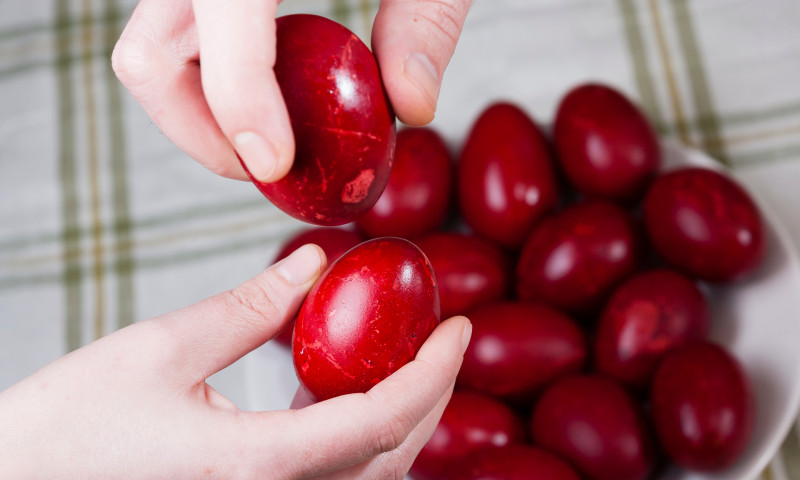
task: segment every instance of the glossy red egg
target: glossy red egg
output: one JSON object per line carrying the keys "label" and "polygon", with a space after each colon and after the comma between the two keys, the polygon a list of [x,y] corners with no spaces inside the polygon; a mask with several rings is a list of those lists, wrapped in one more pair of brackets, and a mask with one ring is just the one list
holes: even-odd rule
{"label": "glossy red egg", "polygon": [[476,308],[467,314],[473,325],[472,337],[466,352],[457,380],[458,386],[516,402],[532,401],[534,395],[550,382],[564,375],[578,372],[583,368],[587,354],[587,341],[584,333],[573,320],[555,309],[542,304],[514,302],[501,302]]}
{"label": "glossy red egg", "polygon": [[510,408],[495,400],[477,393],[456,391],[444,411],[440,421],[427,444],[423,447],[412,466],[409,474],[416,480],[443,480],[451,469],[482,449],[524,443],[525,439],[525,430],[522,421]]}
{"label": "glossy red egg", "polygon": [[416,241],[417,246],[423,250],[433,266],[439,286],[442,317],[448,318],[454,315],[464,314],[471,309],[480,305],[505,298],[510,290],[512,262],[502,250],[490,242],[472,235],[457,233],[438,232],[421,238]]}
{"label": "glossy red egg", "polygon": [[545,390],[534,409],[532,420],[532,428],[534,443],[564,458],[589,480],[644,480],[654,465],[654,454],[652,437],[640,406],[622,387],[610,379],[597,375],[575,375],[558,381]]}
{"label": "glossy red egg", "polygon": [[644,201],[644,220],[650,240],[658,253],[673,266],[703,280],[714,282],[725,282],[739,279],[754,271],[760,264],[764,254],[766,238],[759,210],[746,191],[730,178],[710,169],[691,167],[669,172],[657,178],[651,186]]}
{"label": "glossy red egg", "polygon": [[414,358],[418,350],[439,322],[440,316],[438,289],[432,267],[422,252],[409,241],[398,238],[381,238],[365,242],[347,252],[329,267],[311,289],[298,314],[293,339],[293,357],[296,373],[301,383],[316,400],[323,400],[348,393],[365,392]]}
{"label": "glossy red egg", "polygon": [[569,312],[577,314],[588,314],[599,308],[617,285],[636,270],[641,249],[639,232],[628,213],[612,203],[601,201],[589,201],[573,205],[558,213],[548,217],[535,227],[526,241],[517,266],[517,294],[521,299],[542,301]]}
{"label": "glossy red egg", "polygon": [[[290,254],[303,245],[311,243],[318,245],[325,252],[328,264],[332,263],[343,254],[363,241],[359,234],[351,230],[333,227],[315,227],[302,230],[288,239],[283,245],[272,263],[276,263]],[[278,343],[287,347],[291,345],[294,322],[291,322],[275,339]]]}
{"label": "glossy red egg", "polygon": [[654,376],[651,393],[651,413],[660,443],[673,462],[688,469],[703,471],[719,471],[729,466],[739,458],[751,436],[755,412],[755,401],[749,381],[739,362],[721,346],[708,342],[697,342],[674,351],[665,356]]}
{"label": "glossy red egg", "polygon": [[384,90],[375,57],[358,37],[340,24],[326,18],[313,15],[287,15],[276,19],[277,55],[274,71],[287,107],[294,135],[296,150],[293,167],[283,179],[273,183],[263,183],[251,178],[260,191],[281,210],[298,219],[318,225],[340,225],[353,220],[371,208],[380,196],[389,178],[395,146],[395,118]]}
{"label": "glossy red egg", "polygon": [[509,103],[497,103],[488,107],[474,123],[461,153],[458,169],[458,194],[460,210],[466,222],[479,234],[509,248],[519,247],[536,222],[558,202],[559,191],[546,139],[539,128],[523,110]]}
{"label": "glossy red egg", "polygon": [[553,131],[554,141],[560,162],[567,177],[577,190],[585,194],[613,200],[630,201],[640,197],[649,183],[657,174],[661,161],[660,147],[657,136],[647,119],[629,99],[615,89],[600,84],[584,84],[573,89],[563,98],[556,114]]}
{"label": "glossy red egg", "polygon": [[390,177],[382,195],[371,209],[356,220],[356,226],[369,237],[396,236],[406,238],[412,238],[436,230],[443,222],[448,214],[453,194],[454,166],[447,146],[437,132],[430,128],[405,128],[397,134],[396,151]]}
{"label": "glossy red egg", "polygon": [[514,444],[503,447],[486,449],[469,456],[445,478],[449,480],[581,480],[576,471],[560,458],[542,449],[531,446]]}
{"label": "glossy red egg", "polygon": [[670,270],[662,269],[637,274],[618,287],[604,308],[595,333],[595,367],[598,371],[635,388],[643,389],[648,388],[654,371],[659,361],[668,351],[696,340],[707,338],[710,324],[710,314],[707,300],[696,284],[685,276]]}

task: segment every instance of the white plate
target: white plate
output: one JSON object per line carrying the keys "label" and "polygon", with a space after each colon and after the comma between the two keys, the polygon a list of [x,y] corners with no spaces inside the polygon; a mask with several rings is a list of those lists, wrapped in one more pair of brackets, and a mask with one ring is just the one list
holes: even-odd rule
{"label": "white plate", "polygon": [[[712,339],[728,347],[743,365],[751,381],[756,396],[757,410],[753,435],[747,449],[737,463],[724,471],[714,474],[698,474],[674,468],[661,476],[659,480],[751,480],[759,475],[776,453],[796,417],[800,403],[800,263],[789,236],[776,217],[758,197],[758,192],[733,173],[726,171],[748,190],[761,210],[768,235],[767,253],[763,264],[755,274],[744,282],[711,289],[712,317]],[[703,166],[725,171],[723,167],[703,152],[668,143],[663,146],[664,170],[689,165]]]}
{"label": "white plate", "polygon": [[[711,475],[704,475],[671,468],[658,480],[752,480],[758,476],[779,448],[793,421],[800,405],[800,264],[789,237],[775,216],[746,182],[739,181],[748,189],[761,210],[768,233],[768,248],[764,263],[757,273],[746,281],[729,286],[711,288],[713,315],[712,338],[728,347],[744,366],[752,382],[756,396],[757,410],[754,433],[747,450],[736,464],[722,472]],[[245,357],[247,403],[244,408],[254,410],[270,410],[287,408],[298,385],[288,351],[271,342]],[[692,164],[724,171],[720,164],[702,152],[668,143],[664,145],[664,170]]]}

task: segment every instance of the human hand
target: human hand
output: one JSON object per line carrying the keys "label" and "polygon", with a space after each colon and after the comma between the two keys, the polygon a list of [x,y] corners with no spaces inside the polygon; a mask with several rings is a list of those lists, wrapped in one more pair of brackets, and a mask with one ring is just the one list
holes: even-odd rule
{"label": "human hand", "polygon": [[471,330],[465,318],[456,317],[439,324],[414,360],[364,394],[351,394],[314,404],[300,391],[295,400],[296,411],[248,412],[240,410],[206,383],[207,378],[279,333],[295,313],[326,264],[320,248],[308,244],[259,275],[236,288],[189,307],[124,328],[65,356],[0,394],[0,478],[275,478],[331,478],[352,479],[401,478],[433,431],[450,396]]}
{"label": "human hand", "polygon": [[[141,0],[121,36],[112,56],[112,64],[118,77],[165,135],[180,148],[215,173],[226,177],[246,180],[247,176],[236,157],[236,151],[256,179],[266,182],[281,179],[290,170],[294,156],[294,140],[287,111],[273,71],[276,53],[275,16],[279,0],[239,0],[231,3],[206,0]],[[382,0],[374,23],[372,45],[379,63],[387,93],[398,118],[408,125],[419,126],[429,123],[433,118],[443,73],[455,49],[471,0]]]}

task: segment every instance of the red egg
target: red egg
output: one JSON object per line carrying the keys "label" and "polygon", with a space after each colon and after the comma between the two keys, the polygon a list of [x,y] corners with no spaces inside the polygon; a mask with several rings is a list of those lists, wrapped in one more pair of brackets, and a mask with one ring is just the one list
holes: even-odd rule
{"label": "red egg", "polygon": [[504,302],[477,307],[468,314],[473,326],[472,337],[464,358],[457,382],[460,387],[517,402],[529,402],[544,386],[563,375],[580,371],[584,365],[587,353],[585,334],[569,317],[545,305],[515,302]]}
{"label": "red egg", "polygon": [[661,157],[659,142],[656,134],[644,115],[629,99],[613,88],[596,84],[585,84],[572,89],[562,100],[555,119],[553,132],[555,145],[560,162],[568,178],[578,191],[590,196],[597,196],[612,200],[631,201],[640,196],[659,170]]}
{"label": "red egg", "polygon": [[487,108],[475,122],[463,148],[458,167],[458,194],[460,209],[465,221],[479,234],[509,248],[519,247],[536,222],[557,203],[559,192],[547,143],[541,131],[525,112],[516,106],[506,103],[497,103]]}
{"label": "red egg", "polygon": [[454,169],[449,150],[443,140],[435,130],[428,128],[405,128],[397,134],[396,151],[390,177],[385,189],[375,205],[367,212],[356,220],[357,227],[369,237],[395,236],[411,238],[436,230],[443,222],[448,213],[452,197]]}
{"label": "red egg", "polygon": [[521,299],[542,301],[571,313],[586,314],[598,309],[619,283],[636,270],[640,248],[639,234],[630,216],[621,208],[611,203],[598,201],[590,201],[572,205],[566,209],[543,220],[533,231],[526,241],[517,266],[517,294]]}
{"label": "red egg", "polygon": [[353,220],[370,209],[380,196],[389,178],[395,146],[395,117],[384,91],[375,56],[357,36],[338,23],[316,15],[288,15],[276,19],[277,55],[274,71],[288,110],[294,135],[296,150],[293,167],[283,179],[273,183],[264,183],[251,178],[260,191],[281,210],[298,219],[318,225],[340,225]]}
{"label": "red egg", "polygon": [[348,393],[365,392],[414,358],[418,350],[439,322],[439,295],[433,269],[422,252],[409,241],[398,238],[381,238],[365,242],[347,252],[329,267],[312,288],[303,304],[297,317],[293,341],[293,360],[298,379],[316,400],[323,400]]}
{"label": "red egg", "polygon": [[714,282],[725,282],[739,279],[751,273],[760,265],[764,252],[766,240],[759,210],[747,193],[733,180],[713,170],[694,167],[669,172],[656,179],[650,188],[644,201],[644,219],[649,237],[657,252],[673,266],[703,280]]}
{"label": "red egg", "polygon": [[654,376],[651,393],[651,413],[659,440],[669,457],[677,464],[689,469],[708,472],[722,470],[736,461],[744,450],[751,436],[755,412],[755,404],[749,380],[738,361],[722,347],[709,342],[697,342],[674,351],[665,356]]}
{"label": "red egg", "polygon": [[[331,227],[316,227],[302,230],[286,241],[272,263],[275,263],[286,257],[300,247],[306,244],[311,243],[318,245],[325,253],[329,264],[335,261],[344,253],[362,242],[360,235],[354,231]],[[291,344],[294,322],[293,320],[275,339],[280,344],[289,347]]]}
{"label": "red egg", "polygon": [[644,480],[654,465],[654,454],[652,438],[640,406],[621,386],[609,379],[595,375],[575,375],[558,381],[545,391],[534,409],[532,420],[532,428],[534,443],[564,458],[589,480]]}
{"label": "red egg", "polygon": [[710,314],[706,299],[695,283],[682,275],[670,270],[654,270],[633,276],[618,287],[604,308],[595,333],[595,367],[598,371],[632,387],[643,389],[649,387],[651,378],[659,360],[669,351],[696,340],[706,339],[709,330]]}
{"label": "red egg", "polygon": [[474,393],[456,391],[453,395],[430,439],[420,452],[411,468],[410,473],[415,480],[442,480],[450,469],[461,463],[481,449],[524,443],[525,439],[524,425],[517,415],[505,405],[488,397]]}
{"label": "red egg", "polygon": [[416,241],[417,246],[425,252],[435,271],[439,287],[442,317],[448,318],[454,315],[464,314],[469,310],[480,305],[505,298],[510,288],[511,262],[505,253],[492,243],[472,235],[439,232],[421,238]]}
{"label": "red egg", "polygon": [[447,480],[580,480],[578,474],[565,462],[556,456],[542,449],[530,446],[514,444],[503,447],[486,449],[468,457],[447,476]]}

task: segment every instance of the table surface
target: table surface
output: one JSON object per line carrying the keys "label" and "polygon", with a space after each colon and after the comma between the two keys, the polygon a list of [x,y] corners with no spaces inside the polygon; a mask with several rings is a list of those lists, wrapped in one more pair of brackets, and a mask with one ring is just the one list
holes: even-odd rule
{"label": "table surface", "polygon": [[[304,226],[275,209],[249,184],[222,179],[201,168],[166,139],[114,77],[109,60],[111,50],[136,2],[129,0],[83,2],[54,0],[49,2],[0,1],[0,391],[67,352],[130,323],[182,307],[229,288],[258,273],[273,257],[281,241]],[[772,207],[800,247],[800,188],[800,2],[793,0],[495,0],[475,2],[458,47],[443,82],[437,117],[434,124],[456,152],[473,119],[491,100],[506,99],[522,105],[540,124],[549,125],[559,100],[570,87],[590,79],[615,86],[638,101],[664,138],[700,148],[735,170]],[[308,12],[329,16],[347,25],[363,39],[368,39],[377,0],[295,0],[281,4],[280,13]],[[252,393],[253,368],[286,368],[257,363],[278,354],[268,345],[249,362],[238,362],[212,378],[212,383],[239,406],[278,409]],[[796,424],[761,479],[800,479],[800,437]]]}

